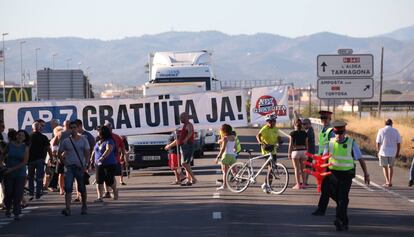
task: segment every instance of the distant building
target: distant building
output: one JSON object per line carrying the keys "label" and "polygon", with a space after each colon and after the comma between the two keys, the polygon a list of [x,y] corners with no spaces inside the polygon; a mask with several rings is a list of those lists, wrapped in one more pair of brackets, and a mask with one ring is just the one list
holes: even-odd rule
{"label": "distant building", "polygon": [[84,74],[82,70],[53,70],[48,68],[44,68],[46,69],[37,71],[37,85],[38,89],[37,94],[39,100],[66,99],[75,99],[94,98],[91,85],[88,78]]}

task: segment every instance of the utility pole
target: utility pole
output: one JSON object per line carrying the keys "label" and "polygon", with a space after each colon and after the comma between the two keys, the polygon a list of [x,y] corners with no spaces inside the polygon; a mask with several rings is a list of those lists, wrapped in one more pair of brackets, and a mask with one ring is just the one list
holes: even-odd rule
{"label": "utility pole", "polygon": [[309,112],[308,116],[310,119],[312,112],[311,99],[312,85],[313,84],[309,84]]}
{"label": "utility pole", "polygon": [[382,95],[383,78],[383,63],[384,51],[384,47],[382,47],[381,58],[380,81],[380,89],[379,93],[378,110],[378,114],[377,114],[379,118],[381,115],[381,111]]}

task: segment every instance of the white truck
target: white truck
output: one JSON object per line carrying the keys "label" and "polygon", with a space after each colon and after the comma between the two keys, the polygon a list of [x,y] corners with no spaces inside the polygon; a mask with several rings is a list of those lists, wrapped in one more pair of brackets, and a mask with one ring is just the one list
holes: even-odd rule
{"label": "white truck", "polygon": [[[211,68],[211,52],[203,50],[201,51],[177,52],[158,52],[150,54],[149,59],[149,81],[143,85],[143,95],[147,97],[152,96],[157,96],[162,99],[166,99],[173,98],[174,95],[182,94],[195,93],[219,89],[214,79],[214,74]],[[168,134],[150,134],[148,135],[132,136],[127,139],[130,146],[129,161],[131,167],[138,168],[142,168],[156,166],[164,166],[168,164],[168,159],[167,152],[161,148],[166,145],[168,141]],[[202,157],[205,149],[214,149],[216,142],[216,134],[211,130],[199,130],[195,127],[195,143],[194,158]]]}

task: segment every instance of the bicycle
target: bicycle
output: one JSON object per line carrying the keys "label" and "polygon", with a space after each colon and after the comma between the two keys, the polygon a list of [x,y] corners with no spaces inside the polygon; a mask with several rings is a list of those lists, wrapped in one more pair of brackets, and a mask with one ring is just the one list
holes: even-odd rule
{"label": "bicycle", "polygon": [[[259,174],[270,164],[272,169],[268,171],[266,177],[266,185],[267,183],[269,188],[270,193],[275,194],[282,194],[286,189],[288,185],[289,181],[289,174],[287,169],[285,165],[278,163],[273,159],[273,155],[270,153],[261,156],[251,157],[251,152],[254,150],[243,150],[249,153],[249,160],[245,162],[237,162],[230,166],[230,167],[226,174],[227,187],[231,192],[240,193],[246,190],[250,184],[256,183],[256,179]],[[255,174],[254,168],[252,165],[253,161],[259,159],[269,157],[259,170]]]}

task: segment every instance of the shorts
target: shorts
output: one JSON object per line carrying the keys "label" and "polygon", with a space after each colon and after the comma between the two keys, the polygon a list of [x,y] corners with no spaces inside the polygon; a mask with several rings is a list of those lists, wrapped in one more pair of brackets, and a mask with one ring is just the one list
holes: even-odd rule
{"label": "shorts", "polygon": [[64,187],[65,193],[72,193],[73,189],[73,184],[74,180],[76,180],[78,184],[78,191],[81,193],[86,193],[86,187],[84,183],[84,173],[81,167],[78,167],[75,165],[64,166]]}
{"label": "shorts", "polygon": [[107,186],[111,186],[114,184],[115,178],[116,164],[112,164],[114,165],[100,165],[96,167],[96,183],[101,185],[105,183],[106,183]]}
{"label": "shorts", "polygon": [[122,166],[123,168],[122,164],[118,163],[117,162],[115,171],[114,175],[117,176],[121,176],[122,174],[122,169],[123,171]]}
{"label": "shorts", "polygon": [[179,161],[178,163],[180,156],[175,153],[171,153],[169,154],[168,155],[168,164],[171,170],[176,170],[179,166]]}
{"label": "shorts", "polygon": [[307,159],[307,158],[306,154],[305,156],[306,150],[295,150],[297,151],[292,151],[292,159],[303,159],[303,160]]}
{"label": "shorts", "polygon": [[396,157],[385,156],[381,156],[380,154],[379,161],[379,165],[382,166],[394,166],[395,158]]}
{"label": "shorts", "polygon": [[220,161],[223,165],[227,165],[229,166],[235,163],[236,161],[236,155],[234,154],[223,154],[221,158],[221,161]]}
{"label": "shorts", "polygon": [[59,162],[56,167],[56,170],[58,174],[64,174],[65,170],[64,172],[64,164],[60,162]]}
{"label": "shorts", "polygon": [[185,163],[189,164],[191,161],[193,157],[193,144],[184,144],[180,146],[181,159],[181,163]]}

